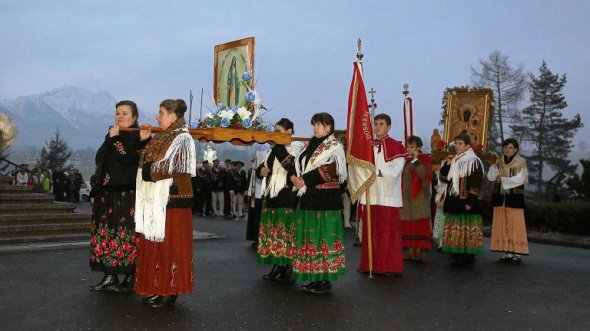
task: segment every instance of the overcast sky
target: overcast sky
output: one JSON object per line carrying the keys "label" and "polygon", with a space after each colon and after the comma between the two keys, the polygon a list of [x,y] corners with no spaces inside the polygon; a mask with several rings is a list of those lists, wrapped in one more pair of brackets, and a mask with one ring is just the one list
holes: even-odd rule
{"label": "overcast sky", "polygon": [[216,44],[251,36],[256,37],[255,71],[259,91],[273,118],[288,117],[294,120],[297,135],[311,135],[309,119],[315,112],[326,111],[335,116],[337,128],[345,128],[348,92],[358,36],[363,39],[365,58],[365,80],[367,89],[376,88],[379,111],[389,113],[394,119],[392,135],[399,139],[402,134],[402,85],[408,81],[414,101],[416,131],[428,141],[433,128],[438,125],[442,95],[444,88],[470,84],[470,69],[496,49],[508,54],[514,66],[523,63],[528,71],[536,74],[543,58],[554,73],[566,73],[568,77],[565,95],[569,105],[565,116],[580,113],[587,127],[579,131],[576,140],[588,140],[590,132],[590,19],[590,1],[502,1],[269,1],[168,1],[155,3],[144,1],[24,1],[1,0],[0,8],[0,99],[42,92],[64,85],[78,85],[111,93],[116,99],[133,99],[139,104],[143,122],[155,123],[154,116],[159,102],[166,98],[188,98],[189,89],[195,93],[194,108],[198,114],[200,89],[205,89],[205,102],[208,106],[213,87],[213,48]]}

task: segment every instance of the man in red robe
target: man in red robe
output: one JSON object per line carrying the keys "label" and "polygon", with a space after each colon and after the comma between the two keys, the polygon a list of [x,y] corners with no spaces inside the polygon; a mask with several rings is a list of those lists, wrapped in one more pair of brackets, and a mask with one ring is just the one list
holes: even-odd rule
{"label": "man in red robe", "polygon": [[[391,118],[385,114],[380,114],[374,117],[374,129],[377,138],[373,145],[377,177],[375,182],[370,188],[371,224],[371,233],[373,270],[374,274],[395,275],[401,273],[404,269],[402,246],[400,212],[402,201],[401,175],[404,167],[406,150],[401,143],[388,136],[391,126]],[[359,213],[362,221],[362,240],[360,265],[358,271],[365,273],[369,271],[367,203],[366,194],[362,196]]]}

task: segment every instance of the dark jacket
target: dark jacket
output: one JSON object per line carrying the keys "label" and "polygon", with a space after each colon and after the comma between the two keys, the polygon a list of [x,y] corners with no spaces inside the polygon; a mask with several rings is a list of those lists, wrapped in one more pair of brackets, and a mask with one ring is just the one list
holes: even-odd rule
{"label": "dark jacket", "polygon": [[[303,179],[307,188],[305,193],[300,197],[299,208],[302,210],[343,210],[343,204],[342,193],[337,173],[336,161],[329,164],[323,165],[307,173],[303,174]],[[324,137],[319,139],[313,138],[305,151],[301,153],[297,161],[301,164],[301,169],[305,169],[312,154],[327,137]],[[307,154],[307,158],[305,164],[303,164],[303,159]]]}
{"label": "dark jacket", "polygon": [[92,186],[92,190],[122,191],[135,189],[136,176],[140,155],[137,151],[144,147],[147,141],[143,142],[140,141],[139,131],[122,131],[118,136],[111,137],[107,134],[95,157],[96,166],[95,175],[95,185]]}
{"label": "dark jacket", "polygon": [[197,168],[196,175],[197,176],[193,177],[194,186],[200,191],[211,191],[212,185],[210,175],[210,169]]}
{"label": "dark jacket", "polygon": [[224,191],[224,184],[223,180],[225,175],[223,169],[221,168],[211,168],[208,173],[209,179],[210,184],[211,182],[211,190],[215,192]]}

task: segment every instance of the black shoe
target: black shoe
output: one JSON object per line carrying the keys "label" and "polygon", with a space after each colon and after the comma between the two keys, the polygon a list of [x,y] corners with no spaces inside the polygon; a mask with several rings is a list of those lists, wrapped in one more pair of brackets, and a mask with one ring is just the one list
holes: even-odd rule
{"label": "black shoe", "polygon": [[113,286],[119,285],[119,281],[117,275],[108,275],[108,274],[104,276],[104,277],[101,281],[101,282],[96,285],[90,287],[90,290],[95,291],[106,291],[113,288]]}
{"label": "black shoe", "polygon": [[291,282],[292,280],[292,268],[290,265],[286,265],[288,266],[281,267],[281,270],[277,279],[280,282]]}
{"label": "black shoe", "polygon": [[115,292],[123,293],[127,293],[132,292],[134,283],[134,275],[132,274],[126,274],[125,278],[124,279],[120,284],[116,285],[113,286],[111,290]]}
{"label": "black shoe", "polygon": [[172,295],[168,296],[165,296],[158,302],[151,304],[151,307],[157,309],[166,309],[171,310],[175,308],[175,302],[177,298],[177,295]]}
{"label": "black shoe", "polygon": [[320,282],[312,282],[305,285],[301,286],[301,291],[306,292],[311,292],[314,288],[320,284]]}
{"label": "black shoe", "polygon": [[275,281],[278,276],[280,275],[281,269],[282,268],[277,265],[273,265],[273,266],[270,272],[262,277],[264,278],[262,279],[269,281]]}
{"label": "black shoe", "polygon": [[152,295],[154,296],[147,297],[142,300],[143,303],[146,304],[151,305],[159,302],[162,300],[163,296],[159,295]]}
{"label": "black shoe", "polygon": [[464,260],[462,255],[455,254],[451,254],[451,257],[453,261],[450,266],[453,268],[458,268],[463,267],[464,263]]}
{"label": "black shoe", "polygon": [[319,282],[318,285],[317,285],[310,290],[311,293],[318,294],[322,294],[327,292],[331,290],[332,286],[331,282],[327,281],[321,281],[323,282]]}

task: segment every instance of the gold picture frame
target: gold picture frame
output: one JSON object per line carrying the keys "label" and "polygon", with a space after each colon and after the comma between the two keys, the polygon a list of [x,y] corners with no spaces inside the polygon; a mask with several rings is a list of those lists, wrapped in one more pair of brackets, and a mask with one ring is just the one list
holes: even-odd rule
{"label": "gold picture frame", "polygon": [[214,46],[214,100],[216,104],[221,103],[225,107],[240,106],[245,103],[246,92],[241,82],[243,72],[248,71],[253,75],[250,81],[250,87],[253,87],[254,76],[255,37],[250,37]]}
{"label": "gold picture frame", "polygon": [[490,112],[492,96],[492,89],[482,88],[478,89],[460,88],[454,88],[452,89],[447,89],[445,93],[444,135],[444,141],[450,143],[454,137],[464,131],[465,131],[471,136],[471,146],[481,146],[483,151],[487,151],[488,134],[490,122]]}

